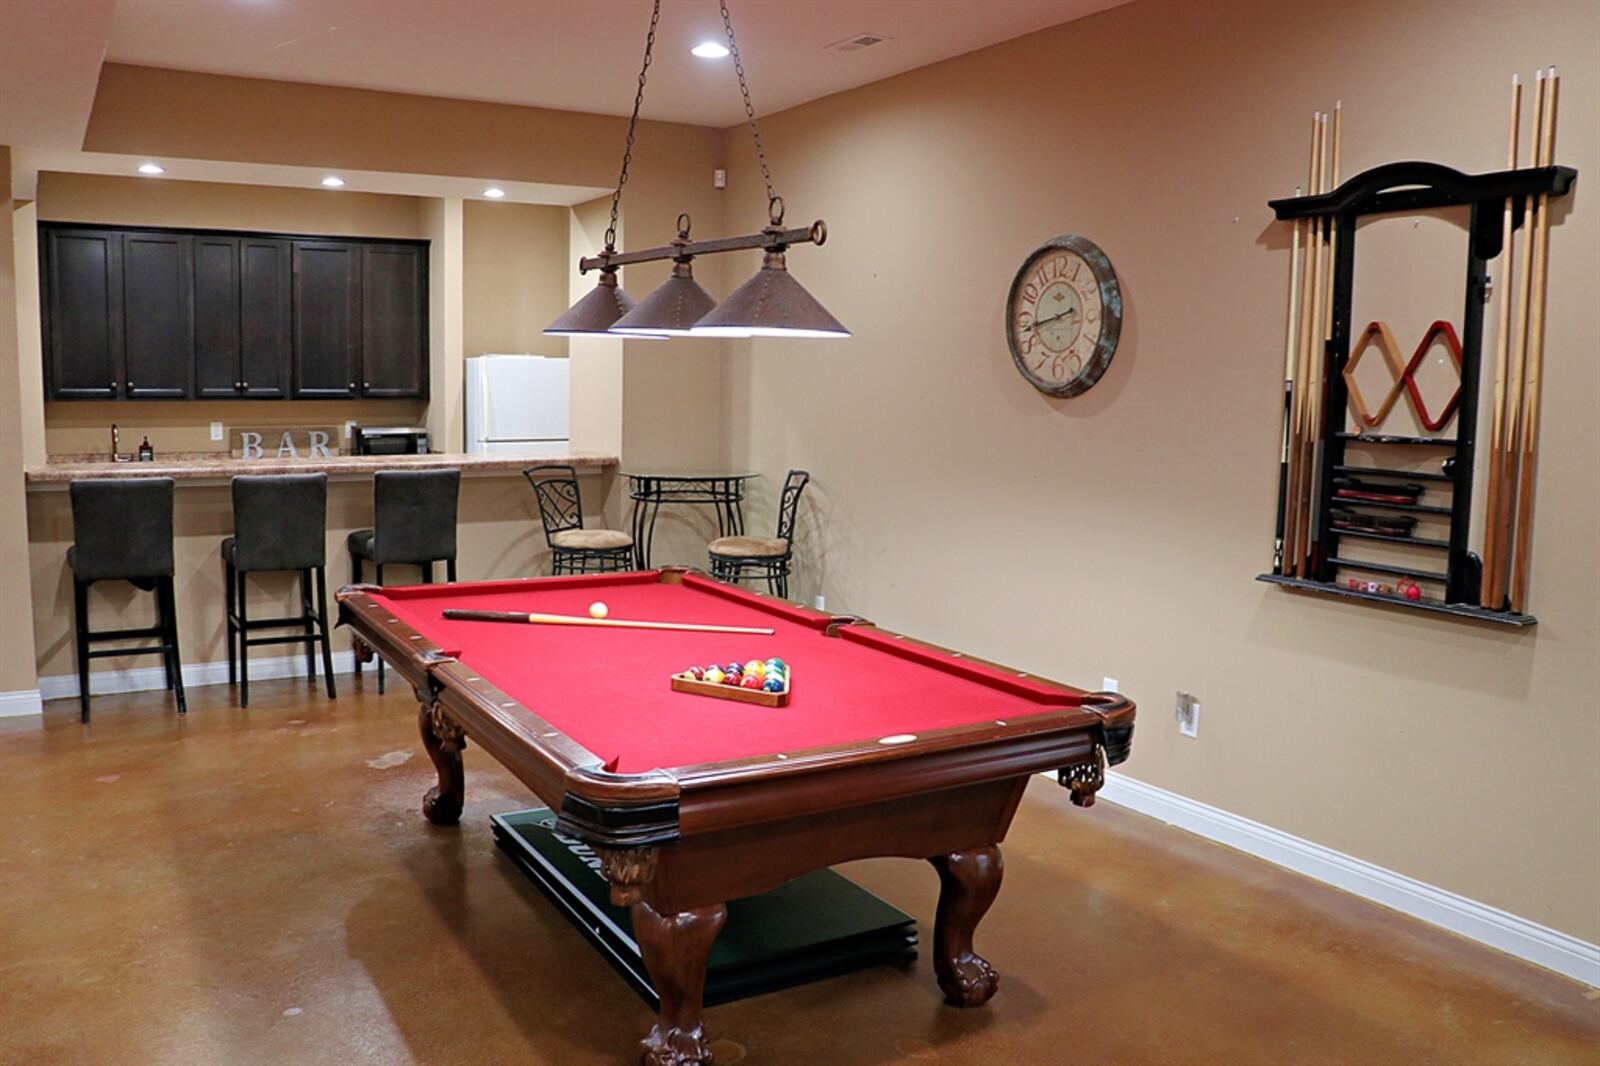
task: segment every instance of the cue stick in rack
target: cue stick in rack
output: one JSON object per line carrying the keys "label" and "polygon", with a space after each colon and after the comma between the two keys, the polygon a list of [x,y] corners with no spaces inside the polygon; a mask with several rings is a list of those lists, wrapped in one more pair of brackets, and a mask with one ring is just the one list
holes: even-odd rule
{"label": "cue stick in rack", "polygon": [[643,621],[538,613],[445,609],[442,616],[450,620],[542,625],[562,625],[619,628],[766,635],[773,635],[775,631],[771,628],[734,626],[678,622]]}
{"label": "cue stick in rack", "polygon": [[[1480,591],[1480,606],[1493,610],[1499,606],[1492,598],[1494,572],[1498,559],[1497,541],[1492,531],[1497,529],[1499,484],[1504,474],[1504,430],[1511,310],[1510,299],[1514,276],[1514,198],[1507,197],[1503,217],[1500,279],[1495,288],[1497,311],[1495,384],[1491,428],[1490,463],[1486,501],[1484,558]],[[1521,103],[1520,77],[1513,74],[1508,135],[1508,170],[1515,170],[1517,162]]]}
{"label": "cue stick in rack", "polygon": [[[1528,230],[1522,243],[1522,259],[1517,284],[1517,311],[1512,340],[1511,366],[1508,372],[1508,389],[1505,426],[1503,431],[1501,478],[1496,488],[1496,524],[1488,534],[1494,538],[1493,556],[1496,563],[1491,571],[1490,606],[1496,610],[1502,609],[1506,601],[1513,514],[1519,473],[1518,466],[1522,428],[1523,389],[1526,369],[1527,335],[1531,295],[1533,241],[1530,233],[1536,210],[1535,198],[1525,200],[1524,217]],[[1546,104],[1546,84],[1543,69],[1536,73],[1535,112],[1528,165],[1536,167],[1542,156],[1542,138]]]}
{"label": "cue stick in rack", "polygon": [[[1312,221],[1310,283],[1304,338],[1303,364],[1306,370],[1301,408],[1300,478],[1301,488],[1298,498],[1297,531],[1294,547],[1295,575],[1305,577],[1315,481],[1313,471],[1316,399],[1319,388],[1320,360],[1317,355],[1318,340],[1321,336],[1324,230],[1322,217],[1314,217]],[[1325,191],[1324,179],[1327,129],[1326,115],[1318,113],[1315,133],[1314,190],[1319,195]]]}
{"label": "cue stick in rack", "polygon": [[[1295,365],[1297,353],[1299,302],[1299,278],[1301,258],[1301,220],[1297,219],[1293,223],[1291,265],[1285,346],[1286,350],[1283,393],[1283,411],[1280,452],[1280,475],[1276,540],[1274,552],[1274,570],[1281,575],[1285,572],[1285,536],[1287,520],[1290,449],[1293,437],[1293,405]],[[1297,198],[1302,194],[1302,187],[1297,186],[1295,194]]]}
{"label": "cue stick in rack", "polygon": [[[1284,574],[1300,576],[1297,553],[1301,528],[1302,466],[1302,444],[1306,430],[1304,413],[1310,346],[1309,326],[1310,310],[1314,297],[1312,286],[1312,269],[1316,220],[1313,216],[1306,227],[1304,255],[1301,272],[1297,348],[1295,382],[1293,393],[1293,428],[1289,462],[1289,488],[1286,512]],[[1307,187],[1309,196],[1316,193],[1317,134],[1320,124],[1320,113],[1314,113],[1312,122]]]}
{"label": "cue stick in rack", "polygon": [[[1522,432],[1521,465],[1515,523],[1515,553],[1511,560],[1511,604],[1514,612],[1523,613],[1527,594],[1534,482],[1538,454],[1537,441],[1539,423],[1546,301],[1549,223],[1547,193],[1537,196],[1536,218],[1532,241],[1534,248],[1534,276],[1532,282],[1532,300],[1528,328],[1528,352],[1524,384],[1525,408]],[[1552,166],[1559,80],[1552,66],[1545,77],[1546,95],[1543,123],[1540,134],[1540,166]]]}
{"label": "cue stick in rack", "polygon": [[[1312,393],[1309,398],[1311,409],[1307,469],[1309,501],[1307,506],[1306,525],[1309,541],[1306,554],[1313,566],[1320,561],[1320,520],[1322,501],[1318,487],[1317,472],[1321,463],[1327,417],[1326,400],[1331,364],[1328,357],[1328,343],[1332,340],[1333,295],[1337,240],[1335,218],[1330,215],[1325,219],[1326,231],[1324,242],[1326,268],[1322,275],[1323,297],[1318,312],[1321,317],[1321,329],[1316,335],[1319,339],[1312,353],[1315,364]],[[1324,114],[1323,147],[1324,157],[1332,163],[1325,175],[1323,193],[1331,192],[1338,186],[1342,133],[1342,101],[1337,101],[1333,115],[1331,151],[1328,146],[1328,116]]]}

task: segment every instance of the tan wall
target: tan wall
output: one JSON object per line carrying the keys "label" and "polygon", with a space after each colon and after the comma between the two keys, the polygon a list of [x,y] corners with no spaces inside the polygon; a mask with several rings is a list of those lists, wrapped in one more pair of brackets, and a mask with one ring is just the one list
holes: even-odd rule
{"label": "tan wall", "polygon": [[465,205],[464,272],[464,351],[467,356],[490,353],[568,354],[565,338],[543,336],[542,330],[569,306],[568,207],[469,200]]}
{"label": "tan wall", "polygon": [[[0,544],[20,545],[26,538],[26,512],[22,475],[24,453],[22,420],[14,414],[22,409],[23,375],[19,358],[14,255],[0,253],[0,410],[6,413],[0,420]],[[21,627],[7,626],[7,638],[0,642],[0,694],[37,689],[32,633],[15,631]],[[15,551],[0,552],[0,600],[14,616],[18,607],[28,602],[29,591],[26,561]],[[9,249],[13,214],[10,148],[0,146],[0,251]]]}
{"label": "tan wall", "polygon": [[[186,664],[225,661],[223,589],[219,544],[233,532],[230,487],[179,484],[174,517],[174,548],[180,643]],[[463,580],[548,574],[550,561],[532,495],[520,476],[464,476],[459,504],[458,575]],[[38,670],[41,678],[74,673],[72,626],[72,581],[64,560],[73,535],[69,493],[56,488],[29,492],[26,512]],[[345,539],[353,529],[372,527],[371,479],[330,482],[327,525],[327,576],[330,594],[351,578]],[[92,588],[90,610],[95,628],[151,624],[154,598],[123,582],[103,582]],[[252,577],[251,615],[258,617],[298,612],[296,577],[287,573]],[[591,522],[603,521],[596,504],[607,495],[611,474],[582,479]],[[154,660],[108,657],[94,663],[96,671],[148,667]],[[386,579],[394,581],[417,571],[398,566]],[[269,648],[256,650],[262,658],[293,652]],[[347,638],[335,636],[335,650],[349,648]]]}
{"label": "tan wall", "polygon": [[[817,475],[802,521],[800,590],[899,629],[1090,687],[1110,674],[1141,704],[1141,726],[1127,774],[1590,940],[1600,940],[1600,701],[1600,513],[1596,271],[1600,229],[1581,186],[1600,170],[1600,6],[1562,3],[1208,3],[1143,1],[795,109],[762,124],[793,218],[827,217],[829,244],[790,253],[791,269],[856,335],[848,342],[761,342],[729,364],[734,449],[775,480],[792,463]],[[1508,76],[1548,62],[1563,71],[1560,160],[1585,172],[1575,196],[1558,209],[1551,243],[1548,341],[1532,605],[1542,624],[1527,633],[1290,593],[1251,580],[1270,563],[1278,448],[1288,236],[1264,204],[1303,183],[1309,114],[1343,98],[1345,175],[1394,159],[1436,159],[1472,172],[1503,167]],[[1003,337],[1003,305],[1014,270],[1036,245],[1060,233],[1084,233],[1108,251],[1128,304],[1122,344],[1106,377],[1084,397],[1056,402],[1032,390],[1014,371]],[[1460,289],[1434,307],[1428,272],[1406,260],[1389,267],[1362,256],[1363,280],[1424,319],[1460,319]],[[760,189],[738,128],[726,132],[734,196],[728,226],[759,211]],[[1204,702],[1198,740],[1180,739],[1170,712],[1178,688]],[[1460,257],[1436,267],[1460,283]]]}

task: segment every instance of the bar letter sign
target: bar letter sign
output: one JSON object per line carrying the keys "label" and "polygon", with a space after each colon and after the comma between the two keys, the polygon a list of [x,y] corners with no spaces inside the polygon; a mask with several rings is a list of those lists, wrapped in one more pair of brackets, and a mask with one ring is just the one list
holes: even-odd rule
{"label": "bar letter sign", "polygon": [[236,460],[272,460],[329,458],[340,454],[338,430],[326,427],[275,427],[267,429],[233,429],[231,454]]}

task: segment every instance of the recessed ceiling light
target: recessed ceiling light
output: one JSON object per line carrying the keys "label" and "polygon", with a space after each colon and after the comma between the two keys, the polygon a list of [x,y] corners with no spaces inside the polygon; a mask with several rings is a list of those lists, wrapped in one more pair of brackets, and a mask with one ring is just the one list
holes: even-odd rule
{"label": "recessed ceiling light", "polygon": [[492,199],[497,199],[504,198],[506,194],[504,190],[498,187],[489,187],[482,192],[484,197]]}
{"label": "recessed ceiling light", "polygon": [[146,175],[160,175],[165,172],[163,167],[153,162],[147,162],[142,164],[137,168],[139,173]]}
{"label": "recessed ceiling light", "polygon": [[712,41],[706,41],[692,48],[691,53],[697,57],[709,59],[718,59],[730,55],[729,50],[725,45]]}
{"label": "recessed ceiling light", "polygon": [[342,178],[330,175],[322,179],[321,183],[324,187],[335,188],[343,187],[346,183]]}

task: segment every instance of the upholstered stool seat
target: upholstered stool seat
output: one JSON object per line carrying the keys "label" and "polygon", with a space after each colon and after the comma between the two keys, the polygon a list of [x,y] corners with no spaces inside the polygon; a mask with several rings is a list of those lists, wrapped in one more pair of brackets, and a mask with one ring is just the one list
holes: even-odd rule
{"label": "upholstered stool seat", "polygon": [[[435,563],[445,561],[447,582],[456,582],[457,530],[460,471],[456,469],[421,471],[382,471],[374,475],[374,528],[352,531],[347,538],[353,582],[363,582],[363,561],[374,563],[376,584],[384,584],[386,564],[419,567],[421,584],[433,583]],[[360,675],[362,660],[373,653],[357,641],[355,648],[355,672]],[[382,658],[377,661],[379,694],[385,691],[385,668]]]}
{"label": "upholstered stool seat", "polygon": [[585,529],[576,470],[570,465],[546,464],[524,470],[523,474],[534,490],[546,539],[551,552],[553,574],[568,574],[625,571],[633,568],[633,537],[615,529]]}
{"label": "upholstered stool seat", "polygon": [[550,536],[550,542],[557,547],[584,550],[600,550],[624,548],[632,548],[634,538],[620,531],[605,529],[575,529],[555,532]]}
{"label": "upholstered stool seat", "polygon": [[[327,696],[336,698],[331,655],[325,574],[326,552],[326,474],[246,476],[232,478],[231,487],[235,533],[221,542],[230,685],[237,682],[241,707],[249,707],[249,648],[266,645],[304,644],[307,675],[315,680],[317,651],[320,644]],[[294,616],[251,619],[248,608],[248,574],[270,572],[299,573],[300,613]],[[300,631],[272,636],[251,636],[252,632],[267,629]]]}
{"label": "upholstered stool seat", "polygon": [[729,536],[716,539],[709,544],[710,554],[734,557],[765,558],[786,555],[789,551],[789,543],[787,539],[774,537],[770,538],[749,536]]}
{"label": "upholstered stool seat", "polygon": [[[174,585],[173,522],[174,481],[169,478],[119,478],[73,481],[70,488],[74,543],[66,552],[66,561],[73,578],[75,629],[81,720],[89,721],[90,679],[89,665],[91,658],[151,654],[162,655],[167,689],[174,691],[178,714],[186,713],[177,630]],[[89,629],[89,589],[96,581],[125,580],[142,590],[156,593],[155,625],[112,630]],[[124,641],[146,637],[157,638],[159,644],[92,650],[93,642]]]}
{"label": "upholstered stool seat", "polygon": [[717,538],[709,546],[709,564],[712,575],[720,580],[734,582],[747,578],[765,578],[771,594],[787,599],[794,530],[799,500],[809,480],[809,473],[802,470],[789,470],[779,500],[776,536],[762,537],[741,535]]}

